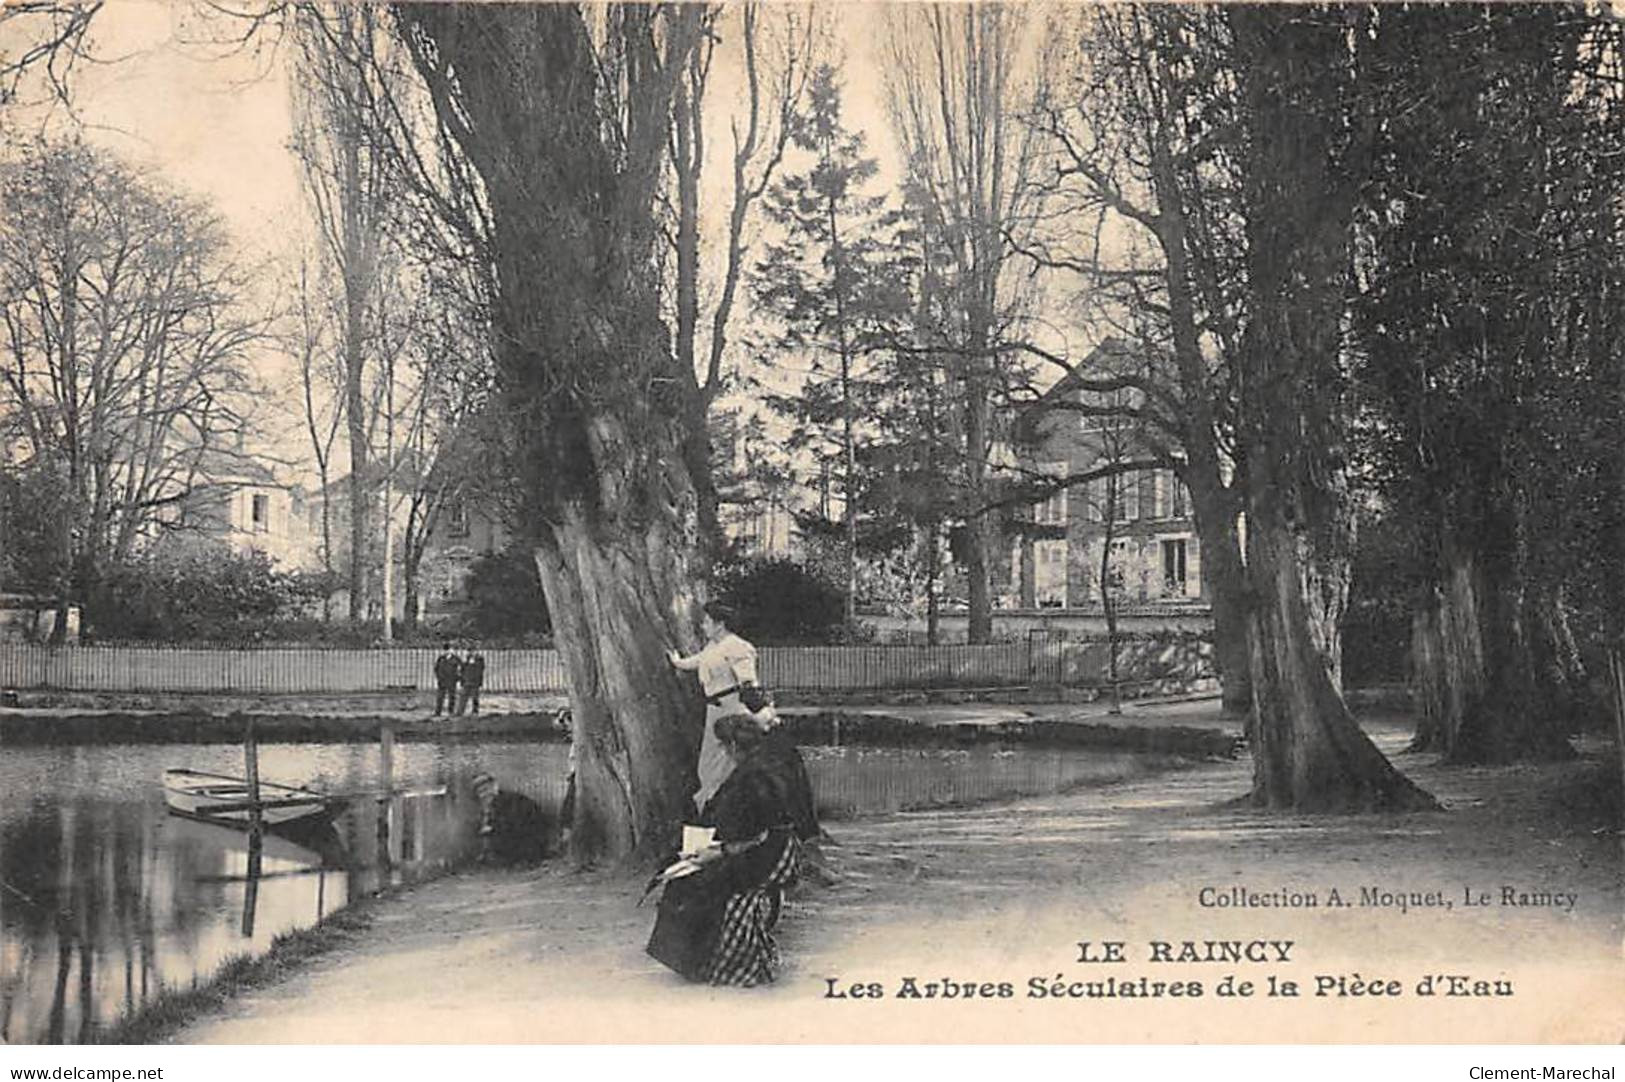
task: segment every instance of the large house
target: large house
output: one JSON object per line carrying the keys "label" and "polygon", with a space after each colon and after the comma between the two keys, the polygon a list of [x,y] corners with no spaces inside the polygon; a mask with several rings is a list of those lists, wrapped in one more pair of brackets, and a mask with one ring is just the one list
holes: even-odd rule
{"label": "large house", "polygon": [[[418,617],[455,613],[466,605],[471,567],[479,558],[504,551],[513,536],[501,517],[472,500],[454,494],[442,508],[427,539],[418,569]],[[333,569],[343,578],[349,566],[350,536],[350,484],[348,474],[332,480],[305,502],[306,527],[313,539],[311,569],[321,567],[320,546],[324,509],[333,546]],[[410,511],[410,499],[403,486],[394,491],[391,523],[394,534],[392,597],[395,618],[403,618],[406,595],[404,576],[404,536]],[[369,618],[378,618],[381,599],[382,537],[374,514],[367,558],[367,611]],[[347,605],[348,588],[339,588],[332,599],[341,608]],[[374,496],[381,507],[381,490],[374,481]]]}
{"label": "large house", "polygon": [[171,523],[191,535],[219,543],[237,553],[261,552],[285,571],[305,566],[310,557],[310,536],[306,529],[305,498],[301,488],[281,481],[267,464],[240,449],[234,452],[210,450],[201,457],[196,478],[180,503],[177,518]]}
{"label": "large house", "polygon": [[1083,373],[1124,372],[1141,362],[1126,343],[1109,339],[1016,420],[1016,444],[1021,468],[1040,495],[1014,533],[1008,582],[1017,608],[1100,609],[1103,548],[1111,546],[1106,568],[1115,600],[1126,603],[1197,603],[1205,600],[1200,567],[1200,547],[1185,486],[1170,468],[1144,468],[1056,488],[1041,479],[1075,477],[1158,456],[1133,419],[1084,413],[1077,406],[1133,406],[1135,392],[1127,388],[1105,396],[1079,387]]}
{"label": "large house", "polygon": [[457,495],[445,507],[428,539],[420,570],[420,615],[437,615],[457,612],[466,607],[469,595],[468,587],[473,564],[481,558],[503,552],[512,542],[512,532],[501,517],[475,501]]}

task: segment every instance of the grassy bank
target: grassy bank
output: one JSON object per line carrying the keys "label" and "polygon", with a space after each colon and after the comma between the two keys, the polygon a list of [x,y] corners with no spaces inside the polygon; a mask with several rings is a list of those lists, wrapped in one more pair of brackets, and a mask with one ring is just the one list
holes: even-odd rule
{"label": "grassy bank", "polygon": [[350,904],[313,927],[276,936],[267,952],[259,957],[240,955],[227,960],[213,977],[203,983],[182,989],[163,989],[154,1000],[116,1024],[96,1031],[93,1044],[147,1044],[164,1043],[196,1020],[217,1014],[228,1001],[249,991],[270,986],[301,970],[311,961],[356,942],[372,927],[374,912],[370,900]]}

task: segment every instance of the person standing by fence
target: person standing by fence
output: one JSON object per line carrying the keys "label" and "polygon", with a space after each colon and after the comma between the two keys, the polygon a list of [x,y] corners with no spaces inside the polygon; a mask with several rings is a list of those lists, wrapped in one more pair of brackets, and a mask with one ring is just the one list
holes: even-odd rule
{"label": "person standing by fence", "polygon": [[448,714],[454,712],[456,705],[458,683],[461,675],[461,661],[453,650],[452,644],[449,640],[442,643],[442,653],[435,659],[433,670],[437,688],[436,703],[433,716],[440,716],[443,710]]}
{"label": "person standing by fence", "polygon": [[460,675],[462,690],[457,711],[459,715],[469,713],[471,708],[473,714],[478,715],[480,704],[480,694],[484,679],[486,663],[484,658],[476,646],[470,646],[461,664]]}
{"label": "person standing by fence", "polygon": [[697,810],[705,806],[734,768],[734,762],[718,742],[713,726],[720,717],[749,712],[740,700],[740,690],[758,684],[757,652],[754,646],[730,630],[728,625],[733,616],[732,610],[720,602],[710,601],[703,608],[701,627],[707,639],[707,645],[693,655],[685,656],[673,649],[669,654],[670,663],[680,671],[697,671],[707,705],[697,770],[700,786],[694,797]]}

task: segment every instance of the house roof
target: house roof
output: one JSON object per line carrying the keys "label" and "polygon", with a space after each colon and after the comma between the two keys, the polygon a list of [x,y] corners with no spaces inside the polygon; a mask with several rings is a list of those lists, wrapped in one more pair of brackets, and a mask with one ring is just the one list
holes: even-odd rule
{"label": "house roof", "polygon": [[279,480],[271,466],[251,452],[219,447],[207,447],[200,452],[196,470],[205,483],[246,485],[285,488],[291,487]]}
{"label": "house roof", "polygon": [[1144,356],[1128,340],[1112,337],[1104,340],[1031,403],[1022,406],[1015,416],[1015,434],[1018,442],[1036,437],[1038,424],[1052,415],[1057,404],[1079,389],[1078,384],[1086,379],[1097,379],[1102,374],[1122,370],[1126,364],[1134,362]]}
{"label": "house roof", "polygon": [[1076,389],[1079,382],[1087,378],[1096,378],[1101,371],[1118,371],[1124,362],[1132,362],[1143,358],[1143,353],[1127,340],[1111,336],[1103,341],[1083,359],[1072,366],[1065,375],[1049,388],[1033,403],[1024,408],[1023,414],[1032,411],[1041,411],[1046,405]]}
{"label": "house roof", "polygon": [[[393,471],[386,469],[377,458],[368,459],[362,476],[367,484],[381,484],[387,474],[391,474],[397,484],[413,480],[428,469],[427,464],[420,464],[418,457],[411,449],[404,449],[397,455]],[[321,496],[331,492],[336,499],[348,499],[352,473],[348,471],[329,478],[325,486],[317,486],[313,491],[312,495]]]}

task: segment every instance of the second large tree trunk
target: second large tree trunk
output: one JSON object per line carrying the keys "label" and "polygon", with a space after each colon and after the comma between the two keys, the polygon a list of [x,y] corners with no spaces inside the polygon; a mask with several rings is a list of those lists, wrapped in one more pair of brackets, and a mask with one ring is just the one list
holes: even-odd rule
{"label": "second large tree trunk", "polygon": [[1248,727],[1254,762],[1253,801],[1268,807],[1318,811],[1358,811],[1435,806],[1431,798],[1394,769],[1351,718],[1337,685],[1335,620],[1340,610],[1350,541],[1342,389],[1342,334],[1353,190],[1338,133],[1353,84],[1347,49],[1360,36],[1341,10],[1285,6],[1229,8],[1249,136],[1244,164],[1251,313],[1239,359],[1241,445],[1247,483],[1246,548],[1253,711]]}
{"label": "second large tree trunk", "polygon": [[1195,527],[1201,547],[1201,565],[1214,623],[1214,656],[1221,687],[1223,711],[1229,715],[1244,716],[1251,712],[1252,700],[1245,571],[1233,501],[1214,481],[1205,484],[1197,475],[1186,485],[1192,496]]}
{"label": "second large tree trunk", "polygon": [[1565,733],[1579,705],[1574,661],[1557,599],[1531,596],[1509,568],[1486,574],[1476,554],[1457,547],[1447,558],[1443,578],[1430,602],[1413,616],[1412,663],[1421,714],[1414,748],[1441,752],[1448,761],[1480,763],[1568,757],[1573,752]]}

